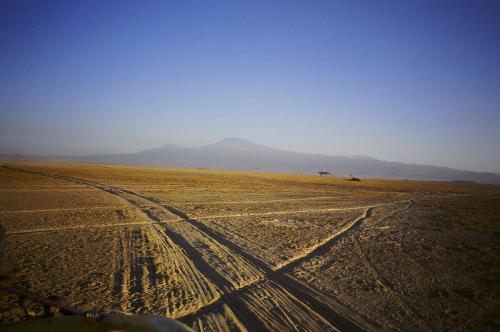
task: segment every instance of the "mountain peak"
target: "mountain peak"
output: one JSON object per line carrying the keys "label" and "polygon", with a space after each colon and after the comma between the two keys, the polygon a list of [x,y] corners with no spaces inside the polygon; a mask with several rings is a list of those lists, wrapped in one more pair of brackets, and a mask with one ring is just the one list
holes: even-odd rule
{"label": "mountain peak", "polygon": [[265,150],[269,150],[269,148],[252,142],[248,140],[236,137],[228,137],[214,143],[210,144],[205,147],[213,149],[219,149],[227,151],[246,151],[244,152],[260,150],[261,151]]}
{"label": "mountain peak", "polygon": [[254,143],[248,140],[236,137],[227,137],[213,144],[229,144],[233,145],[240,144],[254,144]]}
{"label": "mountain peak", "polygon": [[228,137],[214,143],[207,145],[213,147],[234,148],[243,148],[256,147],[260,147],[260,145],[254,143],[248,140],[236,137]]}
{"label": "mountain peak", "polygon": [[359,155],[352,155],[351,158],[361,160],[376,160],[375,158],[371,157],[372,156],[357,154]]}

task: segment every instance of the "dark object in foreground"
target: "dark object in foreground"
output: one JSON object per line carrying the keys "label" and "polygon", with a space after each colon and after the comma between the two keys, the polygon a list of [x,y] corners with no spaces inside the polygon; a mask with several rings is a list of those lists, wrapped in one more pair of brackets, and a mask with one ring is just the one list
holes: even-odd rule
{"label": "dark object in foreground", "polygon": [[[1,326],[0,330],[16,332],[21,331],[56,332],[71,331],[129,331],[160,332],[164,331],[169,332],[187,332],[194,331],[182,323],[175,320],[159,316],[146,316],[130,315],[122,313],[108,313],[85,310],[63,302],[56,296],[47,297],[31,292],[23,287],[12,284],[7,277],[0,276],[0,296],[11,294],[19,296],[19,303],[24,310],[28,320],[4,325]],[[0,250],[5,233],[4,227],[0,225]]]}
{"label": "dark object in foreground", "polygon": [[10,331],[14,332],[23,331],[57,332],[62,331],[94,331],[98,332],[105,331],[122,331],[133,332],[137,331],[174,332],[187,332],[194,331],[178,321],[158,316],[140,316],[121,314],[106,314],[102,319],[98,320],[79,316],[57,317],[28,320],[2,326],[2,331]]}
{"label": "dark object in foreground", "polygon": [[[188,332],[192,330],[180,322],[160,316],[143,316],[129,315],[122,313],[107,313],[88,311],[66,304],[53,297],[48,298],[32,293],[21,287],[16,286],[12,284],[3,277],[0,281],[0,290],[6,293],[15,294],[21,297],[20,303],[27,315],[31,319],[15,323],[5,325],[1,327],[1,331],[38,331],[42,332],[77,331],[144,331],[159,332],[163,331],[172,332]],[[59,314],[68,315],[66,318]]]}

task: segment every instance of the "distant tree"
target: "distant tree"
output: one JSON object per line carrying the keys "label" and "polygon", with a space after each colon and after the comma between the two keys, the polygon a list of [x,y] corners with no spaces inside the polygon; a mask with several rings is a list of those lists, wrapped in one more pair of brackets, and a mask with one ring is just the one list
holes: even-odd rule
{"label": "distant tree", "polygon": [[352,175],[351,174],[349,179],[346,180],[351,181],[361,181],[359,178],[355,177]]}
{"label": "distant tree", "polygon": [[326,175],[324,176],[326,176],[330,174],[329,172],[325,171],[320,171],[318,172],[320,176]]}

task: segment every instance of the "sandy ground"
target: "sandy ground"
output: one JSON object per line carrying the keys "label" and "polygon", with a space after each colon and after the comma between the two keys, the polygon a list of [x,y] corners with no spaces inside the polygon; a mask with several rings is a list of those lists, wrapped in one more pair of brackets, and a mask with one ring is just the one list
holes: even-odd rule
{"label": "sandy ground", "polygon": [[[364,180],[355,184],[342,179],[272,174],[58,163],[8,162],[7,167],[0,168],[0,221],[7,233],[1,260],[1,271],[15,282],[43,295],[56,295],[82,308],[166,316],[178,319],[200,331],[291,330],[311,331],[358,330],[438,331],[451,330],[494,331],[500,329],[500,188],[494,186],[464,185],[429,182]],[[0,299],[0,317],[2,324],[25,318],[13,295]]]}

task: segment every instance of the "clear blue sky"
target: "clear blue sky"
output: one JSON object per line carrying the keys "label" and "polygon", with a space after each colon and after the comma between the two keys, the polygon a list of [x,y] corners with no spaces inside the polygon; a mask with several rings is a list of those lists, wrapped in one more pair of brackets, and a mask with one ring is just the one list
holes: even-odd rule
{"label": "clear blue sky", "polygon": [[500,172],[500,1],[306,1],[34,1],[2,0],[0,4],[0,153],[77,154],[131,152],[172,142],[181,145],[204,145],[228,136],[237,136],[273,147],[306,152],[347,155],[361,154],[388,160],[449,166],[464,169]]}

